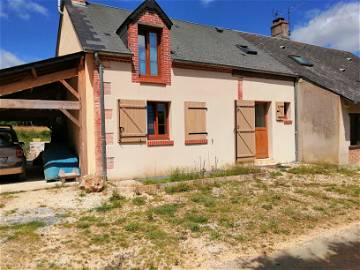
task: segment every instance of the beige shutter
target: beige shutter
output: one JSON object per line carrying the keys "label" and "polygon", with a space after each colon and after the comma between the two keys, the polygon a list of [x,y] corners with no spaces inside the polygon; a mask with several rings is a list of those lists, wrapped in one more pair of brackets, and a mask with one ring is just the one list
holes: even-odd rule
{"label": "beige shutter", "polygon": [[141,143],[146,142],[147,132],[147,125],[146,121],[147,117],[147,112],[146,101],[140,100],[119,100],[119,122],[120,134],[119,132],[120,143]]}
{"label": "beige shutter", "polygon": [[278,121],[282,121],[285,117],[285,106],[284,102],[276,102],[276,120]]}
{"label": "beige shutter", "polygon": [[206,114],[207,110],[205,102],[185,102],[185,141],[198,140],[206,140],[207,136],[206,121]]}
{"label": "beige shutter", "polygon": [[247,162],[254,161],[256,153],[255,140],[255,101],[235,100],[236,110],[236,158],[238,162]]}

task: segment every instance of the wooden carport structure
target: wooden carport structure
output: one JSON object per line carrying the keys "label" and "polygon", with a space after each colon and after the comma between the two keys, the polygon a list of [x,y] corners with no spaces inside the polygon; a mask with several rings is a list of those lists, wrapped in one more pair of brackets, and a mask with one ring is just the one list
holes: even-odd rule
{"label": "wooden carport structure", "polygon": [[70,132],[70,137],[79,157],[82,175],[87,173],[87,154],[86,149],[87,145],[86,138],[85,83],[84,53],[80,52],[73,54],[67,55],[0,70],[0,120],[12,120],[43,121],[44,119],[51,121],[57,117],[61,116],[67,121]]}

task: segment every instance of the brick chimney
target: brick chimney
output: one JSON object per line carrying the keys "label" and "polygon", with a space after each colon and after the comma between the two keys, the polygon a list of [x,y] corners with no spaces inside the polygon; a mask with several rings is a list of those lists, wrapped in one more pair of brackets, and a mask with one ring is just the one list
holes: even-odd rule
{"label": "brick chimney", "polygon": [[289,25],[287,21],[283,18],[280,17],[274,20],[273,20],[271,28],[271,36],[274,37],[278,37],[282,38],[289,39]]}

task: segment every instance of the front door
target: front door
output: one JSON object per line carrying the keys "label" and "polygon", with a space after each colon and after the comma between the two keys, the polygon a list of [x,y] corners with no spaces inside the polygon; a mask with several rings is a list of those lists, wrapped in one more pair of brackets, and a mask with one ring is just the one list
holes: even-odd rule
{"label": "front door", "polygon": [[255,107],[255,132],[256,154],[256,158],[268,158],[268,134],[267,119],[268,103],[264,102],[256,102]]}

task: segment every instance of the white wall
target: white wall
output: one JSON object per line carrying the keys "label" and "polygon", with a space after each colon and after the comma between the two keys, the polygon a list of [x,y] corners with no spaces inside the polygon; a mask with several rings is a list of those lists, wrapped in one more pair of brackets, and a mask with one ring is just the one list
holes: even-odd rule
{"label": "white wall", "polygon": [[[142,85],[131,82],[130,64],[126,63],[112,62],[111,67],[104,72],[104,81],[111,82],[112,92],[110,96],[105,96],[105,108],[113,108],[113,118],[106,122],[106,132],[114,132],[114,144],[107,146],[107,157],[114,157],[114,168],[108,171],[109,178],[119,177],[123,178],[148,175],[160,175],[166,173],[169,169],[177,167],[194,167],[199,168],[201,162],[205,162],[207,169],[214,165],[216,158],[220,166],[234,162],[235,151],[234,146],[234,101],[237,97],[237,81],[230,74],[179,69],[174,69],[172,73],[172,81],[171,86],[163,87],[156,85]],[[117,105],[118,99],[133,99],[171,102],[169,123],[170,127],[170,139],[175,141],[173,146],[154,146],[150,147],[145,144],[131,145],[119,144],[118,119],[118,110]],[[184,122],[184,101],[198,101],[207,103],[207,115],[208,145],[185,145]]]}
{"label": "white wall", "polygon": [[[243,81],[243,100],[265,101],[270,102],[270,106],[268,114],[268,118],[269,154],[269,158],[276,162],[290,162],[295,161],[295,118],[294,89],[294,85],[292,81],[268,79],[252,78],[246,77]],[[294,122],[290,125],[286,125],[282,122],[276,121],[276,110],[275,102],[290,102],[290,107],[291,119]]]}
{"label": "white wall", "polygon": [[[174,68],[172,72],[172,81],[170,86],[164,86],[140,84],[131,82],[131,72],[129,63],[111,62],[110,66],[104,70],[104,82],[111,82],[111,95],[105,95],[105,108],[113,110],[112,120],[106,120],[106,133],[113,133],[114,143],[107,146],[107,157],[114,157],[114,169],[108,169],[108,178],[127,178],[166,174],[172,168],[181,167],[200,168],[200,162],[204,162],[207,169],[215,165],[215,159],[218,166],[235,163],[234,102],[238,96],[238,79],[227,73],[222,73]],[[175,141],[173,146],[154,146],[150,147],[145,144],[119,144],[118,109],[118,99],[130,99],[160,101],[170,101],[170,139]],[[184,122],[184,101],[198,101],[207,103],[207,121],[208,145],[185,145]],[[288,101],[292,103],[292,116],[293,114],[293,84],[288,82],[269,80],[256,80],[249,78],[244,78],[244,99],[280,101]],[[288,126],[272,121],[271,126],[272,130],[272,157],[282,162],[295,160],[294,133],[294,125]]]}

